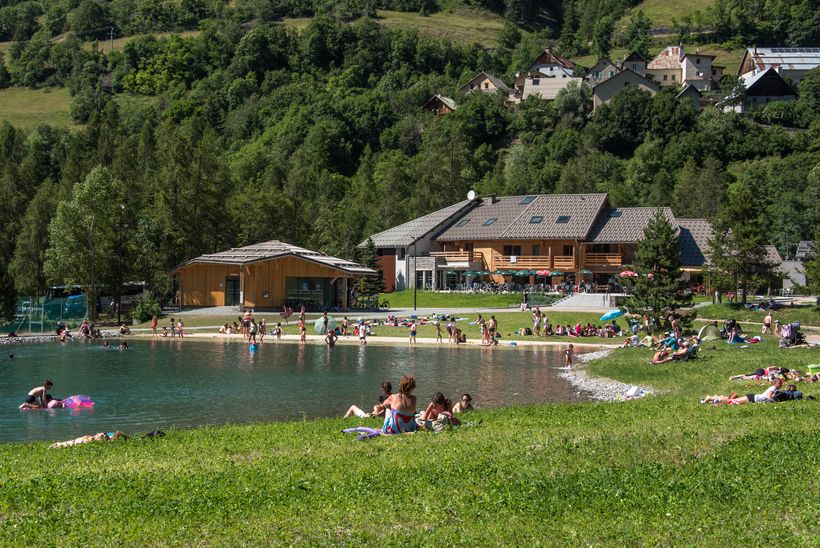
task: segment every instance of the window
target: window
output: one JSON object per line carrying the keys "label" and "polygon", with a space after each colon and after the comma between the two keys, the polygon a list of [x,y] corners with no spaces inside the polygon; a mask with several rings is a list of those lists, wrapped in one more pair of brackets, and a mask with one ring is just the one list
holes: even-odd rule
{"label": "window", "polygon": [[532,255],[535,256],[540,256],[540,245],[534,244],[532,247]]}
{"label": "window", "polygon": [[521,256],[521,245],[504,245],[503,248],[503,255],[508,256]]}
{"label": "window", "polygon": [[464,247],[465,251],[472,252],[474,249],[474,244],[472,243],[466,243]]}
{"label": "window", "polygon": [[489,83],[486,83],[485,81],[484,85],[484,89],[489,89]]}
{"label": "window", "polygon": [[519,204],[522,205],[528,204],[532,202],[537,197],[533,196],[525,196],[521,201]]}
{"label": "window", "polygon": [[498,218],[488,218],[483,224],[483,226],[490,226],[490,225],[494,224],[497,219]]}
{"label": "window", "polygon": [[574,254],[573,249],[574,249],[572,245],[564,245],[563,248],[563,255],[566,256],[573,256]]}
{"label": "window", "polygon": [[696,58],[696,64],[700,64],[701,59],[700,58]]}
{"label": "window", "polygon": [[597,71],[593,73],[593,78],[595,79],[599,79],[601,75],[600,71]]}
{"label": "window", "polygon": [[614,71],[609,71],[609,74],[608,72],[609,77],[613,77],[615,73]]}
{"label": "window", "polygon": [[639,69],[639,65],[637,64],[632,64],[632,68],[634,71],[638,71]]}
{"label": "window", "polygon": [[543,216],[532,216],[530,219],[530,224],[538,224],[542,222],[543,218]]}
{"label": "window", "polygon": [[533,79],[532,81],[532,85],[536,86],[540,85],[540,79]]}
{"label": "window", "polygon": [[565,224],[569,222],[571,217],[569,216],[559,216],[556,221],[556,224]]}
{"label": "window", "polygon": [[671,80],[674,81],[676,80],[676,75],[674,74],[671,75]]}
{"label": "window", "polygon": [[667,76],[665,73],[663,76],[663,80],[666,81],[667,81]]}
{"label": "window", "polygon": [[406,254],[406,248],[400,247],[402,248],[397,248],[397,260],[401,261],[405,260]]}
{"label": "window", "polygon": [[457,227],[462,227],[469,223],[470,219],[462,219],[454,226]]}

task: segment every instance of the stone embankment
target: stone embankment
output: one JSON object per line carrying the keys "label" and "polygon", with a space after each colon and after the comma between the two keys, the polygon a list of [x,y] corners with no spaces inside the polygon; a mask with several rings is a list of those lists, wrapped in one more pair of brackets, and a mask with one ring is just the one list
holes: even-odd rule
{"label": "stone embankment", "polygon": [[[58,341],[59,337],[55,334],[42,334],[40,335],[35,335],[12,337],[6,337],[0,338],[0,346],[4,345],[27,344],[32,344],[54,342]],[[101,331],[101,338],[110,338],[119,336],[119,333],[115,331]],[[68,341],[77,340],[81,338],[75,336],[68,339]]]}
{"label": "stone embankment", "polygon": [[[620,401],[624,399],[625,395],[634,386],[614,380],[600,377],[593,377],[588,374],[584,365],[588,362],[606,357],[612,350],[607,349],[578,355],[576,359],[578,363],[574,368],[560,372],[559,376],[571,383],[577,390],[589,394],[592,399],[607,401]],[[643,394],[654,394],[652,387],[642,386],[640,388]]]}

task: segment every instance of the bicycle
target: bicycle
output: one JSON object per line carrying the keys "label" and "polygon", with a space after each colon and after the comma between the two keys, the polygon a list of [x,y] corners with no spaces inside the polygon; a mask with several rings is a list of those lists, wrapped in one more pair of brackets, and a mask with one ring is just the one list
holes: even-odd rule
{"label": "bicycle", "polygon": [[374,295],[372,296],[362,296],[357,300],[356,307],[362,309],[366,310],[379,309],[387,312],[390,308],[389,301],[385,300],[380,301],[378,295]]}

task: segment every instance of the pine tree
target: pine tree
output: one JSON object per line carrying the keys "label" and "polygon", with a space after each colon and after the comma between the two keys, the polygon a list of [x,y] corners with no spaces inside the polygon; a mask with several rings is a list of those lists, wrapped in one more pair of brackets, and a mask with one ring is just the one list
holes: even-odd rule
{"label": "pine tree", "polygon": [[368,238],[367,242],[364,248],[360,248],[359,255],[359,260],[362,265],[374,270],[379,274],[376,276],[368,276],[363,278],[362,283],[362,291],[365,296],[376,295],[384,291],[383,274],[379,261],[376,248],[372,238]]}
{"label": "pine tree", "polygon": [[671,316],[684,320],[684,324],[689,324],[694,317],[694,313],[684,316],[675,311],[691,306],[691,295],[687,290],[687,283],[681,279],[679,248],[678,236],[662,210],[658,209],[655,215],[645,228],[642,240],[639,244],[631,268],[640,275],[635,278],[623,278],[624,283],[632,292],[625,305],[633,313],[648,313],[664,323]]}
{"label": "pine tree", "polygon": [[709,260],[713,268],[723,274],[712,277],[725,280],[724,275],[734,281],[733,286],[742,291],[741,300],[744,304],[752,283],[756,276],[770,277],[774,268],[767,260],[767,253],[765,247],[765,232],[761,217],[761,211],[753,194],[748,186],[741,181],[730,187],[727,200],[721,205],[714,223],[714,233],[709,242]]}

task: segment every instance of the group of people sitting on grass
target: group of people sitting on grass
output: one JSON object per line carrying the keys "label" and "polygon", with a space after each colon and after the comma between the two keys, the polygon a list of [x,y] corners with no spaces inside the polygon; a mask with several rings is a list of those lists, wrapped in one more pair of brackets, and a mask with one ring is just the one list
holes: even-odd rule
{"label": "group of people sitting on grass", "polygon": [[416,387],[415,378],[410,375],[405,375],[400,379],[399,393],[392,393],[392,384],[388,381],[382,382],[380,395],[371,412],[367,413],[357,406],[352,404],[344,416],[349,417],[367,418],[384,416],[385,418],[381,431],[384,434],[398,434],[426,430],[439,431],[449,425],[459,425],[460,421],[455,414],[473,410],[472,399],[470,395],[465,393],[455,405],[441,392],[436,392],[423,412],[417,412],[417,398],[413,393]]}

